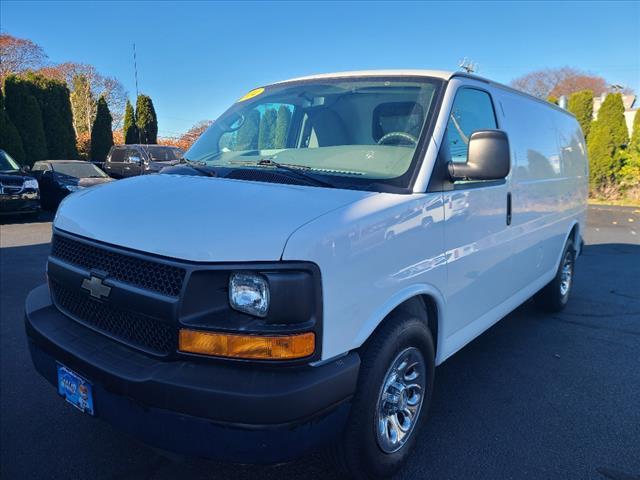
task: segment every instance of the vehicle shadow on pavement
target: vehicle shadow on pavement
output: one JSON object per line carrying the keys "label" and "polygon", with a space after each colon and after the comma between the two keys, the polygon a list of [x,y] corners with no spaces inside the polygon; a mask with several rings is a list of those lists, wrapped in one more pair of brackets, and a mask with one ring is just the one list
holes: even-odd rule
{"label": "vehicle shadow on pavement", "polygon": [[[640,290],[637,285],[640,268],[640,245],[624,244],[588,245],[578,263],[575,287],[569,306],[560,314],[540,313],[533,302],[527,302],[436,369],[435,391],[429,420],[407,465],[397,478],[471,479],[536,479],[608,478],[598,472],[619,472],[631,478],[640,472],[640,377],[638,354],[640,350]],[[98,479],[116,478],[263,479],[301,478],[330,480],[340,478],[320,452],[289,464],[272,467],[241,466],[190,458],[178,458],[157,451],[70,407],[58,398],[53,387],[35,373],[28,355],[22,319],[24,300],[29,290],[44,282],[44,265],[49,248],[47,244],[1,248],[1,306],[0,389],[2,478],[76,477]]]}
{"label": "vehicle shadow on pavement", "polygon": [[4,215],[0,216],[0,225],[6,225],[27,224],[32,223],[51,222],[55,214],[51,212],[41,210],[36,213],[32,214],[16,215]]}

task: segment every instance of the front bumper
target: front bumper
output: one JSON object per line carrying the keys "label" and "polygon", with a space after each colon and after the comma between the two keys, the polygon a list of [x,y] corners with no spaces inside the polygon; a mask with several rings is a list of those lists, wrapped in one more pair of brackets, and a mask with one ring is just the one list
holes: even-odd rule
{"label": "front bumper", "polygon": [[32,213],[37,212],[40,208],[40,201],[38,192],[29,192],[13,195],[6,195],[4,194],[0,195],[0,214],[9,214]]}
{"label": "front bumper", "polygon": [[231,365],[227,362],[199,361],[166,361],[155,359],[116,342],[66,317],[52,304],[47,286],[43,285],[30,292],[26,302],[25,322],[32,359],[36,370],[55,386],[57,381],[56,364],[60,362],[88,379],[93,385],[96,415],[154,446],[181,453],[241,463],[273,463],[293,459],[332,440],[341,432],[349,412],[351,398],[355,390],[360,362],[358,355],[353,353],[318,367],[280,367],[248,365]]}

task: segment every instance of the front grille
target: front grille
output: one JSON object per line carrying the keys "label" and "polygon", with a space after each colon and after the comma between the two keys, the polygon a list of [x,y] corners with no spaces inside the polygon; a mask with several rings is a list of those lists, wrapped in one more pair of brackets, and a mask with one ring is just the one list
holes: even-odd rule
{"label": "front grille", "polygon": [[22,187],[1,186],[0,189],[1,192],[8,195],[13,195],[21,193],[23,189]]}
{"label": "front grille", "polygon": [[51,289],[54,301],[61,310],[75,320],[119,341],[157,355],[166,355],[175,350],[175,331],[170,325],[143,315],[115,308],[105,303],[92,299],[88,295],[73,291],[51,281]]}
{"label": "front grille", "polygon": [[139,258],[104,249],[59,235],[53,235],[52,256],[74,265],[90,270],[101,270],[111,278],[148,290],[175,297],[179,296],[186,273],[185,269],[178,267]]}
{"label": "front grille", "polygon": [[0,185],[1,184],[5,186],[16,186],[22,188],[24,180],[22,177],[18,176],[3,176],[2,180],[0,181]]}

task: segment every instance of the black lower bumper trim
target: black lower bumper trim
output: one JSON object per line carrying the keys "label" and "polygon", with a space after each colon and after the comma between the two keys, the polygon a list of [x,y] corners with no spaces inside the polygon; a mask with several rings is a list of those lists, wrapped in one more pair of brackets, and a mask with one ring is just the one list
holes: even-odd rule
{"label": "black lower bumper trim", "polygon": [[[360,361],[356,352],[321,366],[290,367],[284,368],[228,364],[224,361],[216,362],[163,361],[143,354],[89,329],[60,313],[51,303],[48,287],[44,285],[31,292],[27,299],[25,321],[33,361],[37,370],[54,385],[57,381],[56,362],[60,362],[86,378],[94,385],[96,414],[111,422],[148,441],[161,433],[158,429],[163,429],[171,445],[158,445],[158,441],[149,441],[159,447],[184,452],[173,445],[173,440],[181,435],[171,427],[188,426],[185,431],[204,436],[226,431],[223,443],[237,436],[261,445],[281,444],[284,437],[304,449],[324,439],[330,431],[340,430],[348,412],[351,397],[355,391]],[[245,456],[214,455],[210,452],[185,452],[238,461],[281,461],[266,454],[268,448],[256,458],[249,459]],[[190,437],[190,447],[205,448],[201,443]],[[301,436],[317,431],[304,441]]]}

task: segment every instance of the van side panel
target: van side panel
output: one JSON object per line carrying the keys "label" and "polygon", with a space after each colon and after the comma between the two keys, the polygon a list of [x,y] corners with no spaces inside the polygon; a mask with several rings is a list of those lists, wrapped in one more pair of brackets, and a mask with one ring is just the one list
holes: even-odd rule
{"label": "van side panel", "polygon": [[323,360],[337,356],[362,345],[388,313],[405,300],[416,295],[427,294],[437,302],[439,311],[445,310],[443,288],[446,283],[446,262],[443,244],[444,228],[444,209],[441,193],[407,195],[381,194],[369,197],[328,213],[296,230],[287,242],[283,254],[283,260],[305,259],[317,264],[321,269],[323,294]]}
{"label": "van side panel", "polygon": [[512,194],[513,266],[512,278],[518,291],[541,279],[550,280],[555,273],[565,240],[574,223],[584,223],[587,189],[586,164],[584,141],[577,122],[573,117],[544,104],[510,92],[497,89],[496,96],[504,113],[503,128],[508,133],[512,156],[511,190]]}

